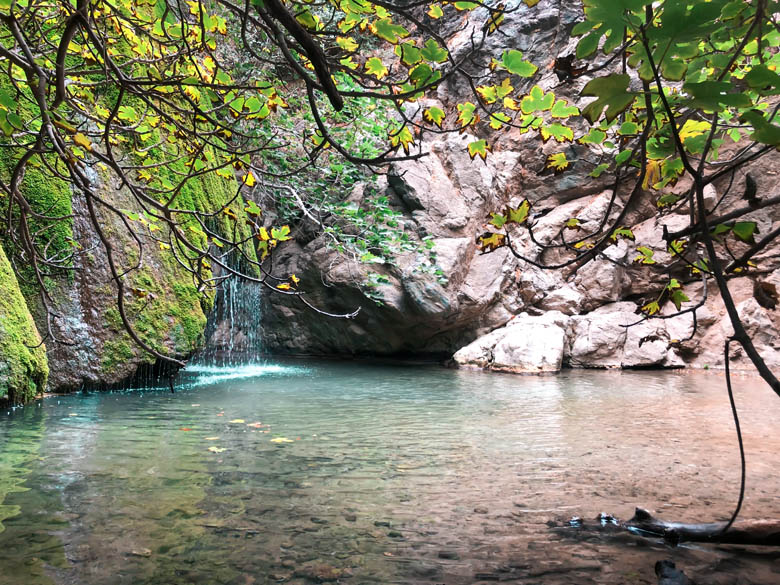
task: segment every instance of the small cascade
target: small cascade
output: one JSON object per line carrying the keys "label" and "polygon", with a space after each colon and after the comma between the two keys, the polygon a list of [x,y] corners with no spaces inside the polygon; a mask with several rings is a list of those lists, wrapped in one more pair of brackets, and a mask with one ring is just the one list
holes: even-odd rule
{"label": "small cascade", "polygon": [[262,357],[262,339],[260,333],[261,305],[261,285],[257,283],[247,282],[234,277],[223,281],[217,292],[214,307],[208,321],[206,332],[206,345],[191,361],[192,365],[223,367],[257,363]]}

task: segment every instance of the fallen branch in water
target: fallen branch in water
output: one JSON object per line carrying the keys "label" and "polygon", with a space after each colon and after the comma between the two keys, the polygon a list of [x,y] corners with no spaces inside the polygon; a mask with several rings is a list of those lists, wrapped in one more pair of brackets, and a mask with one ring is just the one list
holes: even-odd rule
{"label": "fallen branch in water", "polygon": [[576,516],[569,520],[563,528],[559,527],[555,530],[566,530],[572,527],[587,531],[605,532],[615,534],[628,532],[640,536],[661,538],[673,547],[682,542],[701,542],[706,543],[767,546],[780,546],[780,520],[747,520],[735,522],[726,530],[728,522],[704,523],[682,523],[665,521],[655,517],[648,510],[636,508],[634,516],[626,522],[621,522],[611,515],[605,514],[598,515],[595,524]]}
{"label": "fallen branch in water", "polygon": [[686,541],[693,542],[708,542],[724,544],[756,545],[765,546],[780,546],[780,520],[748,520],[735,522],[724,532],[726,522],[708,523],[681,523],[664,521],[655,517],[649,512],[641,508],[636,508],[635,515],[623,526],[630,531],[662,537],[671,544],[675,544]]}

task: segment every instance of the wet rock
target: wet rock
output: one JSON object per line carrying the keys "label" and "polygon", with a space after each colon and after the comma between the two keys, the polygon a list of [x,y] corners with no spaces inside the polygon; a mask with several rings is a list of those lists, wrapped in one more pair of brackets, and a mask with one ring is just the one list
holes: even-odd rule
{"label": "wet rock", "polygon": [[514,318],[509,324],[482,337],[455,353],[453,358],[459,365],[480,367],[494,370],[521,373],[555,372],[560,370],[562,362],[566,336],[567,316],[557,311],[550,311],[541,316],[531,316],[524,313]]}
{"label": "wet rock", "polygon": [[451,560],[459,560],[460,556],[457,551],[449,550],[443,550],[438,552],[438,558],[442,559]]}
{"label": "wet rock", "polygon": [[345,569],[341,569],[325,563],[310,563],[300,567],[295,570],[294,575],[317,582],[329,582],[336,581],[345,576],[348,576],[352,573]]}

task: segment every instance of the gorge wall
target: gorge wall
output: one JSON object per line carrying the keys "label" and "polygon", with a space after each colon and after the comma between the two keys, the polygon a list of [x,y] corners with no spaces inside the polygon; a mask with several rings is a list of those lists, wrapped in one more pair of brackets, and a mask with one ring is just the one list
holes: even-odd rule
{"label": "gorge wall", "polygon": [[[659,193],[646,192],[625,218],[635,235],[635,242],[621,240],[579,270],[544,270],[515,258],[505,247],[489,254],[479,254],[475,241],[490,213],[529,199],[537,238],[548,240],[567,218],[578,217],[583,228],[594,227],[605,214],[610,196],[607,183],[587,176],[594,168],[588,148],[575,142],[566,146],[573,167],[558,176],[545,170],[546,155],[562,148],[552,140],[545,144],[536,133],[521,134],[512,128],[497,136],[486,162],[469,159],[465,145],[475,137],[451,134],[427,145],[429,155],[417,161],[394,164],[378,183],[393,208],[403,213],[403,228],[413,241],[432,239],[437,261],[447,281],[419,269],[414,253],[399,257],[397,265],[367,265],[349,260],[329,247],[326,237],[311,238],[307,220],[297,227],[297,240],[279,249],[275,268],[281,273],[297,273],[315,305],[329,312],[361,311],[353,321],[326,318],[283,296],[266,294],[263,315],[263,340],[270,352],[303,354],[377,355],[446,358],[478,339],[455,357],[459,363],[510,371],[552,370],[566,364],[577,367],[722,367],[723,340],[732,332],[713,282],[705,292],[698,276],[687,274],[686,292],[695,300],[706,294],[707,301],[696,313],[695,333],[691,313],[674,319],[641,321],[639,307],[653,299],[669,281],[650,266],[635,263],[638,245],[652,249],[658,261],[669,258],[662,236],[665,225],[672,232],[688,223],[685,207],[659,216],[656,203]],[[497,42],[522,51],[541,71],[532,82],[574,103],[588,76],[561,82],[552,69],[554,58],[573,53],[576,41],[568,41],[568,32],[581,14],[578,5],[542,0],[533,10],[518,2],[505,27],[517,33]],[[779,286],[778,249],[767,249],[757,260],[758,267],[749,274],[729,281],[738,307],[760,351],[771,365],[780,365],[780,323],[772,301],[761,303],[754,290]],[[778,195],[777,157],[774,153],[734,178],[734,186],[719,207],[724,213],[739,205],[746,171],[757,180],[760,197]],[[777,226],[778,211],[760,210],[749,216],[763,234]],[[451,113],[459,87],[442,84],[436,105]],[[483,23],[450,22],[464,46]],[[381,273],[384,283],[376,287],[382,302],[377,304],[365,293],[368,272]],[[523,254],[539,261],[539,251],[527,237],[513,242]],[[707,200],[713,203],[726,192],[728,180],[708,189]],[[357,187],[348,200],[359,206],[365,194]],[[682,194],[690,185],[681,179],[673,191]],[[734,355],[734,367],[748,366],[740,354]],[[500,50],[487,44],[486,52]]]}

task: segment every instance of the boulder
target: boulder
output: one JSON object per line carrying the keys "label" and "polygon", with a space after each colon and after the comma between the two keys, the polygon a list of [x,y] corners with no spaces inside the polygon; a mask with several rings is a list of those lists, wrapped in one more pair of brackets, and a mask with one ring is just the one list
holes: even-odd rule
{"label": "boulder", "polygon": [[456,364],[515,373],[538,373],[559,371],[562,365],[566,336],[567,316],[557,311],[550,311],[540,316],[531,316],[525,313],[516,317],[507,325],[479,338],[453,355]]}

